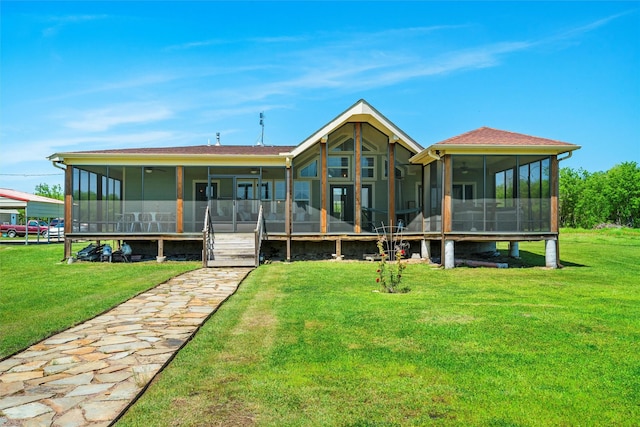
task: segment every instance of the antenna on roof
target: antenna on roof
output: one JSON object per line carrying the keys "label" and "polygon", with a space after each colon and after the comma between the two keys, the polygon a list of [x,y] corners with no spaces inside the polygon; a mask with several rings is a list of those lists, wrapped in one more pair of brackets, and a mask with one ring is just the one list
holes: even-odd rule
{"label": "antenna on roof", "polygon": [[210,139],[208,138],[207,146],[210,146]]}
{"label": "antenna on roof", "polygon": [[260,139],[257,143],[256,145],[259,146],[263,146],[264,144],[264,112],[261,112],[259,116],[260,118],[259,125],[260,123],[261,129],[261,135]]}
{"label": "antenna on roof", "polygon": [[216,144],[214,145],[219,146],[221,145],[220,140],[220,132],[217,132],[216,135]]}

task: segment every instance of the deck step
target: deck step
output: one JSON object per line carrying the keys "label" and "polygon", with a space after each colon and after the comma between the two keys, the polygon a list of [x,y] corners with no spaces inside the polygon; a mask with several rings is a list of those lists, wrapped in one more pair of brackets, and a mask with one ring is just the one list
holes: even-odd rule
{"label": "deck step", "polygon": [[234,260],[209,260],[207,263],[207,267],[255,267],[255,260],[251,259],[252,260],[246,260],[236,259]]}
{"label": "deck step", "polygon": [[207,267],[223,267],[246,266],[256,266],[255,249],[255,237],[254,233],[219,233],[215,235],[213,254],[213,259],[207,261]]}

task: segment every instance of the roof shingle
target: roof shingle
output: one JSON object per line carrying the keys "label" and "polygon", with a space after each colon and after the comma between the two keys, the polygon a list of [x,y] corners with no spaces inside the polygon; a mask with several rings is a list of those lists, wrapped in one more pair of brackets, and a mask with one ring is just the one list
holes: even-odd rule
{"label": "roof shingle", "polygon": [[74,154],[112,154],[135,155],[142,155],[146,154],[153,155],[245,155],[259,156],[261,155],[272,156],[291,151],[295,147],[291,146],[269,146],[223,145],[219,146],[213,145],[199,145],[196,146],[162,147],[140,148],[116,149],[82,151],[74,152]]}
{"label": "roof shingle", "polygon": [[575,146],[572,144],[555,140],[506,131],[486,127],[482,127],[477,129],[458,135],[437,143],[436,145],[460,145],[513,146]]}

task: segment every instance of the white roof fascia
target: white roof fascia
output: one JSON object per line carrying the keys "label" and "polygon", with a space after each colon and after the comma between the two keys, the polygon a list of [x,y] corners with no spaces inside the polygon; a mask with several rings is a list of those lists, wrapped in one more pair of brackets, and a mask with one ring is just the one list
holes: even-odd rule
{"label": "white roof fascia", "polygon": [[[364,122],[369,122],[373,124],[379,123],[384,129],[377,129],[388,135],[390,137],[397,137],[397,142],[405,146],[416,153],[421,152],[423,148],[416,142],[397,127],[365,101],[361,100],[355,104],[298,145],[290,154],[295,157],[304,152],[324,137],[355,117]],[[371,117],[374,120],[366,120]]]}
{"label": "white roof fascia", "polygon": [[576,150],[582,147],[577,145],[573,146],[559,145],[478,145],[455,145],[435,144],[423,150],[409,159],[410,162],[416,164],[427,164],[437,160],[431,155],[442,156],[449,154],[468,155],[558,155]]}

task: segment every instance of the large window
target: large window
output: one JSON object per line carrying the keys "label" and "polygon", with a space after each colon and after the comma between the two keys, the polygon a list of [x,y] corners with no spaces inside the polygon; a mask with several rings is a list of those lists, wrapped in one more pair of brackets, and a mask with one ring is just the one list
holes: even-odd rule
{"label": "large window", "polygon": [[302,202],[308,204],[311,198],[310,191],[310,183],[307,181],[295,181],[294,184],[294,200],[297,202]]}
{"label": "large window", "polygon": [[362,178],[369,179],[375,179],[375,157],[370,156],[366,156],[361,158],[361,174]]}
{"label": "large window", "polygon": [[467,155],[452,156],[453,169],[452,198],[452,231],[465,232],[550,232],[550,177],[549,173],[550,161],[549,156]]}
{"label": "large window", "polygon": [[277,180],[274,182],[275,188],[275,200],[279,200],[281,201],[286,199],[286,188],[285,181],[281,180]]}
{"label": "large window", "polygon": [[[541,231],[548,230],[550,226],[550,183],[549,174],[550,162],[549,158],[542,159],[520,164],[519,173],[519,189],[523,219],[523,225],[526,231]],[[522,160],[526,161],[530,159],[523,156]]]}
{"label": "large window", "polygon": [[350,176],[350,166],[349,168],[350,158],[348,157],[329,156],[328,161],[328,174],[329,178],[337,178],[348,179]]}
{"label": "large window", "polygon": [[498,207],[513,207],[515,194],[514,187],[514,170],[512,169],[502,171],[495,173],[495,188],[496,202]]}
{"label": "large window", "polygon": [[253,181],[238,181],[236,188],[236,200],[250,200],[254,199]]}
{"label": "large window", "polygon": [[117,217],[121,210],[122,192],[122,168],[114,167],[110,168],[97,166],[88,166],[84,168],[74,167],[72,188],[73,202],[73,219],[72,228],[73,232],[93,232],[100,231],[105,232],[114,231]]}
{"label": "large window", "polygon": [[305,166],[300,169],[299,176],[303,178],[314,178],[318,176],[318,160],[314,160]]}

